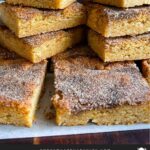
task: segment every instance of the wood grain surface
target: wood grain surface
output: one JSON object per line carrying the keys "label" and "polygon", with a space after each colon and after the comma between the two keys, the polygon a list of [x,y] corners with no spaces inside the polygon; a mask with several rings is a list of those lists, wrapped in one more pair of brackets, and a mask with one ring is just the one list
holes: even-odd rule
{"label": "wood grain surface", "polygon": [[92,134],[78,135],[64,136],[52,137],[44,137],[40,138],[40,137],[24,139],[3,140],[0,140],[0,144],[4,143],[7,144],[45,144],[150,144],[150,140],[149,136],[150,134],[150,130],[138,130],[134,131],[119,132],[105,133]]}

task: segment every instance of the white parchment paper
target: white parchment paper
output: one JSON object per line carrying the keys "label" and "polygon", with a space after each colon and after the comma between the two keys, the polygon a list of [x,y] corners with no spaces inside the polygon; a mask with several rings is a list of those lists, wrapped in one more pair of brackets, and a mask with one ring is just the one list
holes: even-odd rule
{"label": "white parchment paper", "polygon": [[89,124],[86,126],[66,127],[60,127],[55,124],[53,120],[50,120],[46,119],[45,115],[48,111],[49,112],[50,101],[50,97],[53,93],[54,89],[53,84],[53,77],[54,76],[50,75],[46,78],[46,89],[44,94],[41,100],[40,101],[40,107],[37,112],[36,117],[37,118],[32,128],[18,127],[13,126],[9,125],[8,126],[4,125],[0,125],[0,139],[6,139],[21,138],[38,137],[49,136],[68,135],[78,134],[93,133],[107,132],[118,131],[136,130],[141,129],[146,129],[150,128],[150,124],[144,124],[128,125],[130,126],[125,125],[105,126],[98,126],[93,124]]}

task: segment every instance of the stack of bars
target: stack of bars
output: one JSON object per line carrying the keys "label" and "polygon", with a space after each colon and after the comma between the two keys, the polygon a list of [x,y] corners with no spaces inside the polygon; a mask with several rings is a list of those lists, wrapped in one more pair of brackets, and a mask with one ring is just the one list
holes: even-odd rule
{"label": "stack of bars", "polygon": [[[150,123],[150,87],[147,81],[150,81],[150,65],[149,61],[150,57],[150,5],[150,1],[138,0],[93,0],[84,5],[73,0],[6,0],[6,2],[0,5],[0,19],[4,25],[0,25],[0,43],[4,48],[0,47],[0,123],[17,125],[31,127],[32,125],[37,104],[41,94],[44,79],[46,73],[47,59],[52,57],[52,61],[54,70],[54,79],[55,93],[51,100],[56,113],[56,124],[70,126],[79,125],[84,125],[90,122],[100,125],[133,124],[136,123]],[[85,34],[83,25],[87,23],[88,29],[88,42],[89,46],[80,44],[84,39]],[[140,60],[141,72],[134,60]],[[126,7],[131,7],[140,5],[134,8],[123,8]],[[118,6],[117,7],[109,6],[103,4]],[[145,78],[142,75],[142,70]]]}
{"label": "stack of bars", "polygon": [[[98,3],[95,3],[89,4],[88,13],[88,19],[87,24],[91,29],[89,30],[88,37],[88,41],[90,46],[100,57],[104,62],[124,61],[129,60],[139,60],[146,59],[150,58],[150,6],[145,6],[133,7],[134,6],[143,4],[146,1],[140,0],[133,1],[129,0],[116,0],[112,1],[108,0],[92,0]],[[117,8],[119,7],[131,7],[133,8]],[[150,4],[150,1],[148,0],[147,3]],[[102,4],[109,4],[107,5],[100,5]],[[107,6],[109,5],[114,5],[112,6]],[[117,6],[118,7],[113,7],[113,6]]]}
{"label": "stack of bars", "polygon": [[124,61],[131,60],[144,60],[141,62],[144,75],[150,84],[150,26],[150,0],[138,0],[134,1],[128,0],[92,0],[93,3],[89,4],[88,9],[88,19],[87,24],[89,28],[88,35],[88,43],[91,48],[95,51],[104,62]]}
{"label": "stack of bars", "polygon": [[[9,49],[17,53],[21,56],[29,60],[34,63],[40,62],[44,59],[49,58],[55,55],[80,42],[82,39],[83,30],[82,27],[76,27],[80,25],[85,24],[86,20],[86,14],[84,6],[80,4],[74,0],[69,1],[63,0],[45,0],[45,4],[42,0],[35,1],[13,0],[6,0],[6,3],[3,3],[0,7],[0,18],[7,27],[3,26],[0,27],[0,44]],[[57,9],[60,8],[65,8],[60,10],[50,10],[53,8]],[[50,9],[37,9],[40,8],[48,8]],[[30,8],[32,7],[39,7],[37,8]],[[29,5],[31,7],[25,7]]]}
{"label": "stack of bars", "polygon": [[0,4],[0,19],[2,22],[0,26],[0,45],[2,46],[0,49],[0,123],[5,124],[11,124],[23,126],[31,127],[34,119],[34,116],[38,101],[40,97],[45,76],[46,72],[47,61],[45,59],[49,58],[59,53],[64,51],[68,48],[70,48],[83,40],[83,36],[84,30],[82,25],[86,23],[86,11],[85,6],[75,0],[37,0],[6,0],[6,2]]}
{"label": "stack of bars", "polygon": [[104,62],[124,61],[133,60],[144,60],[141,62],[144,75],[150,84],[150,67],[149,65],[150,51],[150,8],[149,3],[150,5],[150,0],[138,0],[134,1],[128,0],[92,0],[93,3],[88,5],[88,16],[87,25],[91,28],[88,32],[88,43],[91,48],[95,51]]}

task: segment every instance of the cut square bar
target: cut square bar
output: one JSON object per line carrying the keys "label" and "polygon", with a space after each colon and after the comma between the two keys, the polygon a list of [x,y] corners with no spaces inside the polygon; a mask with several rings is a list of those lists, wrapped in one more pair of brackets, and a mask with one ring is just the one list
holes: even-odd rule
{"label": "cut square bar", "polygon": [[96,32],[92,30],[89,30],[88,37],[88,43],[91,48],[95,51],[104,62],[124,61],[127,60],[137,60],[146,59],[150,58],[150,33],[142,34],[143,35],[131,36],[120,37],[114,38],[116,37],[110,38],[106,38]]}
{"label": "cut square bar", "polygon": [[56,93],[52,99],[53,104],[56,111],[56,121],[58,125],[65,125],[69,126],[76,125],[84,125],[91,122],[101,125],[123,124],[146,123],[150,122],[149,110],[150,104],[150,88],[148,84],[140,72],[135,63],[131,62],[123,62],[107,64],[103,63],[89,48],[85,47],[78,47],[53,57],[55,80],[55,85]]}
{"label": "cut square bar", "polygon": [[46,71],[47,62],[43,61],[37,64],[33,64],[20,57],[14,53],[10,52],[4,48],[0,47],[0,123],[3,124],[11,124],[20,126],[24,126],[31,127],[34,119],[35,112],[37,107],[38,101],[40,97],[42,89]]}
{"label": "cut square bar", "polygon": [[48,32],[61,30],[62,29],[72,28],[83,24],[86,24],[86,11],[85,6],[81,4],[76,2],[71,5],[65,9],[63,10],[41,10],[33,8],[16,6],[9,5],[5,3],[1,4],[0,7],[0,18],[3,23],[16,34],[17,37],[21,38]]}
{"label": "cut square bar", "polygon": [[92,4],[91,2],[88,6],[88,18],[87,25],[91,28],[97,32],[101,34],[105,37],[113,37],[129,35],[136,35],[145,33],[150,31],[150,6],[136,7],[138,8],[123,9],[105,6],[97,4]]}
{"label": "cut square bar", "polygon": [[46,33],[29,37],[24,38],[20,38],[16,37],[14,33],[10,31],[7,27],[3,26],[0,26],[0,44],[12,51],[16,52],[16,53],[25,58],[29,60],[34,63],[36,63],[48,58],[49,58],[65,50],[82,41],[83,37],[83,28],[81,27],[65,30],[61,30],[59,31]]}

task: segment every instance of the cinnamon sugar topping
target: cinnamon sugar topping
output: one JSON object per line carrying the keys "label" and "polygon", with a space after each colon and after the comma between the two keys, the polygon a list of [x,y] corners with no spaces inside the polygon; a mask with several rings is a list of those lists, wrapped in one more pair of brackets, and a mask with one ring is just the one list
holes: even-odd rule
{"label": "cinnamon sugar topping", "polygon": [[139,15],[140,14],[147,14],[147,15],[149,14],[150,16],[150,6],[143,6],[132,8],[118,8],[110,6],[106,6],[98,4],[92,4],[94,3],[90,4],[89,5],[89,11],[92,6],[93,9],[93,7],[97,9],[97,14],[100,15],[102,14],[108,17],[109,20],[128,19],[133,18]]}
{"label": "cinnamon sugar topping", "polygon": [[76,2],[72,4],[66,8],[62,10],[53,10],[39,9],[26,7],[18,6],[9,5],[5,3],[1,4],[1,5],[5,6],[5,8],[8,12],[12,13],[17,17],[20,19],[25,20],[30,20],[34,18],[40,17],[44,19],[50,17],[54,17],[56,18],[57,16],[57,19],[61,17],[61,18],[66,17],[72,17],[72,15],[80,16],[78,15],[85,13],[86,9],[85,9],[84,5],[81,4],[77,2]]}
{"label": "cinnamon sugar topping", "polygon": [[[147,83],[143,78],[136,65],[132,62],[125,62],[106,64],[102,63],[101,61],[94,53],[92,54],[92,50],[89,54],[89,48],[85,47],[77,48],[61,54],[53,58],[55,69],[55,83],[56,93],[62,93],[62,98],[60,101],[58,98],[58,103],[62,101],[67,106],[69,105],[70,110],[75,113],[86,110],[90,110],[95,109],[101,107],[107,108],[109,107],[113,107],[117,105],[122,105],[126,103],[131,105],[135,105],[150,100],[150,88]],[[65,108],[64,104],[62,107]]]}
{"label": "cinnamon sugar topping", "polygon": [[14,53],[12,53],[5,49],[1,48],[0,49],[0,60],[4,60],[0,62],[0,100],[15,100],[19,101],[20,100],[28,100],[33,93],[34,88],[40,84],[41,82],[41,80],[45,73],[46,61],[36,64],[33,64],[20,57]]}

